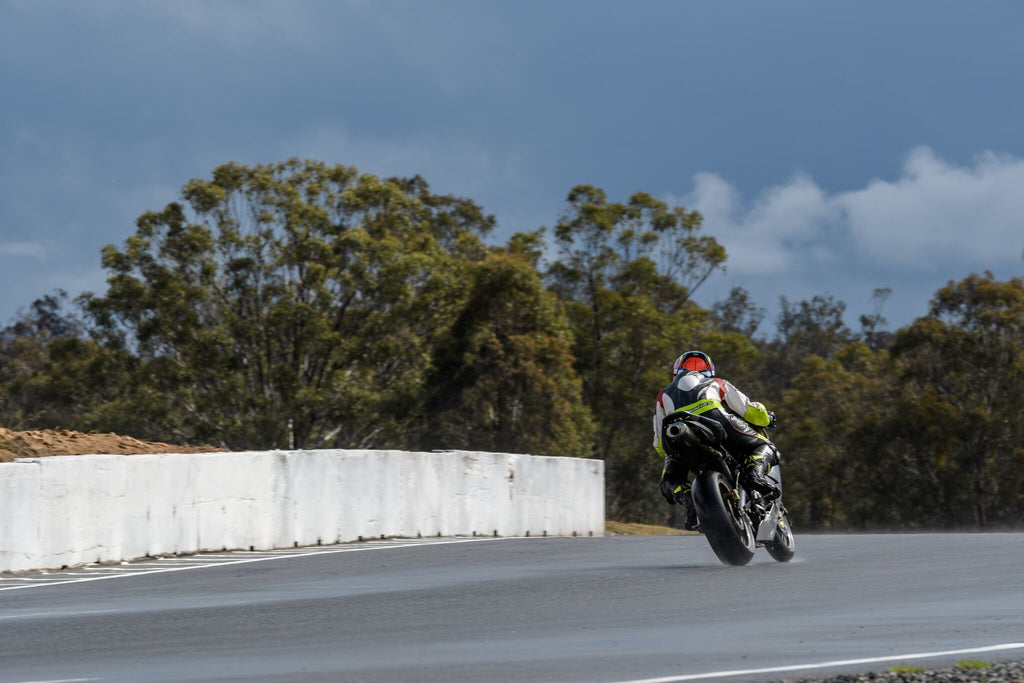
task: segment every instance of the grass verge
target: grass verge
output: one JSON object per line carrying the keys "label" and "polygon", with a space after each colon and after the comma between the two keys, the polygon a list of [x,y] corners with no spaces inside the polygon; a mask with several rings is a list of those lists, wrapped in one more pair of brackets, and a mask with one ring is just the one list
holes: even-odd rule
{"label": "grass verge", "polygon": [[988,662],[981,660],[972,660],[967,659],[958,661],[954,668],[962,670],[969,670],[986,669],[991,668],[992,665]]}

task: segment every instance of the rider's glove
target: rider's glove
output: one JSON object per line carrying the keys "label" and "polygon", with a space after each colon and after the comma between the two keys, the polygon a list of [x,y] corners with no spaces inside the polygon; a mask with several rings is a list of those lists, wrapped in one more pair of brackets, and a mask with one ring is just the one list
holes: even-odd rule
{"label": "rider's glove", "polygon": [[775,414],[771,411],[767,411],[769,418],[769,423],[767,428],[773,430],[777,428],[777,419]]}
{"label": "rider's glove", "polygon": [[660,489],[663,496],[670,505],[675,505],[676,501],[674,495],[674,490],[679,487],[679,485],[667,479],[663,479],[660,484]]}

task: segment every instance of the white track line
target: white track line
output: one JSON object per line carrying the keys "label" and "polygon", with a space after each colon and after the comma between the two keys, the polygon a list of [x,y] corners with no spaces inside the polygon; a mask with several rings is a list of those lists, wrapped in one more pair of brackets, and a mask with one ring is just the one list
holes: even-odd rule
{"label": "white track line", "polygon": [[430,547],[438,545],[469,543],[503,539],[488,537],[475,538],[446,541],[436,541],[362,547],[349,547],[333,550],[320,549],[310,552],[290,552],[268,557],[247,558],[233,561],[209,563],[153,569],[148,571],[127,572],[123,574],[96,575],[85,578],[34,584],[0,587],[0,592],[95,581],[181,571],[278,560],[319,555],[415,547]]}
{"label": "white track line", "polygon": [[723,671],[621,681],[615,683],[672,683],[684,681],[778,673],[847,666],[891,662],[998,651],[1024,649],[1024,643],[1005,643],[1003,644],[955,650],[931,652],[846,660],[840,660],[809,664],[802,664],[754,669]]}
{"label": "white track line", "polygon": [[113,609],[106,609],[102,610],[68,611],[37,612],[16,614],[5,616],[0,616],[0,620],[4,620],[27,619],[39,617],[75,617],[85,615],[90,615],[108,613],[113,612]]}

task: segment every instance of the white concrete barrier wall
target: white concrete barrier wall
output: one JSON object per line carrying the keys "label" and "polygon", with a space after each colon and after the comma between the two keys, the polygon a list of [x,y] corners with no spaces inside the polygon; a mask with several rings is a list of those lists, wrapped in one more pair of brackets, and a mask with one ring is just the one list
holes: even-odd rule
{"label": "white concrete barrier wall", "polygon": [[0,467],[0,533],[0,570],[31,567],[31,563],[40,557],[41,551],[39,544],[41,470],[32,464],[3,463]]}
{"label": "white concrete barrier wall", "polygon": [[342,542],[382,536],[489,535],[602,535],[604,531],[604,470],[600,460],[459,451],[436,453],[393,451],[318,450],[188,454],[55,456],[0,464],[0,571],[58,567],[179,552],[245,548],[257,549]]}

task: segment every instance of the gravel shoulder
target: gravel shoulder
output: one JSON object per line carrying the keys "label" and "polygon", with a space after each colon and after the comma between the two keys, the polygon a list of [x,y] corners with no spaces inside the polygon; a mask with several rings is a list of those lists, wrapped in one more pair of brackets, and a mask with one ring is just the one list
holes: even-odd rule
{"label": "gravel shoulder", "polygon": [[925,669],[921,671],[888,671],[820,678],[784,679],[784,683],[846,683],[879,682],[909,683],[928,682],[957,683],[1024,683],[1024,660],[993,662],[982,668],[972,668],[954,667],[943,669]]}

